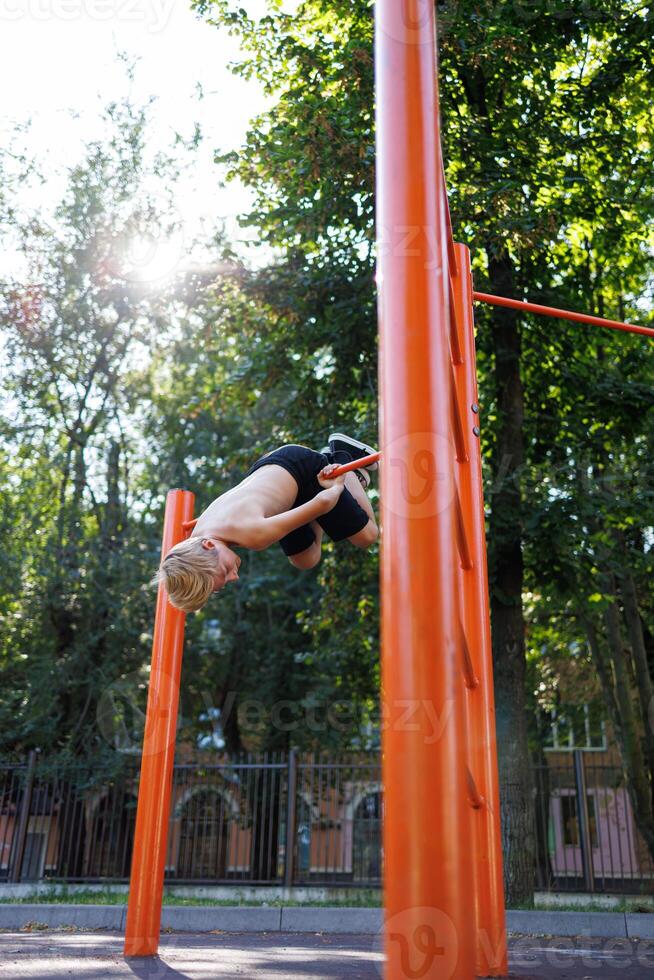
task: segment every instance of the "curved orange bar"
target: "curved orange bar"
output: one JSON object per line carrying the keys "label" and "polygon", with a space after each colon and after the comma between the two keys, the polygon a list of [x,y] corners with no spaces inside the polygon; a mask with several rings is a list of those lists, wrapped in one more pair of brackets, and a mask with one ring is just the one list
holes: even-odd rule
{"label": "curved orange bar", "polygon": [[611,320],[587,314],[580,313],[501,296],[473,291],[473,299],[479,302],[483,302],[493,305],[564,319],[647,336],[654,338],[654,329],[631,324],[620,321]]}

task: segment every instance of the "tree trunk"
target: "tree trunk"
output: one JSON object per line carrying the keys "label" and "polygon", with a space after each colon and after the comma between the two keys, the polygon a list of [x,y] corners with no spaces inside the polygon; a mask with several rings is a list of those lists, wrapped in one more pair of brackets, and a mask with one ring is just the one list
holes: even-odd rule
{"label": "tree trunk", "polygon": [[611,573],[604,575],[604,592],[612,598],[604,614],[614,674],[616,700],[620,718],[618,734],[621,754],[627,778],[627,784],[636,823],[654,860],[654,823],[650,776],[647,770],[643,751],[639,721],[635,708],[633,694],[620,627],[620,615],[615,596],[615,584]]}
{"label": "tree trunk", "polygon": [[644,739],[650,778],[654,775],[654,735],[650,721],[651,714],[654,709],[654,689],[649,669],[636,588],[628,563],[624,535],[620,532],[615,532],[622,554],[618,571],[618,580],[623,603],[624,618],[632,654],[636,684],[639,696],[643,727],[645,735]]}
{"label": "tree trunk", "polygon": [[[534,804],[528,750],[525,679],[525,628],[522,604],[523,571],[520,473],[524,458],[523,433],[524,400],[520,374],[520,338],[515,311],[493,309],[493,331],[498,420],[494,473],[504,475],[493,488],[490,498],[490,553],[491,609],[503,846],[507,900],[509,905],[532,901],[534,887],[535,847]],[[504,250],[496,255],[488,247],[490,280],[493,291],[506,296],[513,296],[513,269],[510,257]]]}
{"label": "tree trunk", "polygon": [[584,625],[593,662],[597,670],[604,697],[618,742],[622,741],[623,737],[621,720],[616,697],[614,680],[608,663],[601,646],[595,624],[588,620],[584,620]]}

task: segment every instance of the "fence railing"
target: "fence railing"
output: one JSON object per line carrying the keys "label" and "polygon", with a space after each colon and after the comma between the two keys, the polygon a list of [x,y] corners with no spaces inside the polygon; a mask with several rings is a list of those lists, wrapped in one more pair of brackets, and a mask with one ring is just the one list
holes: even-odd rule
{"label": "fence railing", "polygon": [[[245,755],[234,758],[207,756],[175,764],[166,870],[166,883],[181,883],[377,887],[381,884],[383,858],[381,838],[383,802],[379,756],[373,753],[331,759],[291,754]],[[56,770],[33,754],[24,763],[0,766],[0,881],[124,882],[129,878],[138,785],[138,766],[129,759],[112,778],[99,778],[88,765]],[[536,879],[538,890],[647,893],[654,891],[654,864],[635,821],[622,769],[595,763],[596,755],[576,751],[568,762],[533,767],[534,811],[537,846]]]}
{"label": "fence railing", "polygon": [[596,892],[654,893],[654,863],[635,819],[623,770],[619,767],[595,763],[596,754],[575,750],[571,755],[571,765],[545,765],[534,769],[536,827],[538,846],[537,877],[538,887],[545,890]]}

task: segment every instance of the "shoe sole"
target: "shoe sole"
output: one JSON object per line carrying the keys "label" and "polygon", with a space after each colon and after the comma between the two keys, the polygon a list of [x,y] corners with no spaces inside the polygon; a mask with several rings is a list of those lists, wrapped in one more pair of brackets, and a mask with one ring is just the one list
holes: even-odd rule
{"label": "shoe sole", "polygon": [[[329,435],[329,441],[339,440],[359,449],[365,451],[366,455],[371,455],[377,452],[377,450],[370,446],[360,441],[341,433],[333,433]],[[378,470],[378,463],[376,462],[362,468],[372,472]]]}

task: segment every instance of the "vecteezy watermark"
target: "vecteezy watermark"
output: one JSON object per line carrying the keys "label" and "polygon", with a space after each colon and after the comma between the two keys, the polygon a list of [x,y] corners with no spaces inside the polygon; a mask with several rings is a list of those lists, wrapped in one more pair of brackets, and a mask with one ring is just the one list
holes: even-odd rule
{"label": "vecteezy watermark", "polygon": [[380,8],[377,21],[379,30],[392,39],[401,43],[415,45],[433,43],[434,7],[432,0],[395,0],[394,4],[389,4]]}
{"label": "vecteezy watermark", "polygon": [[133,672],[119,678],[103,690],[98,700],[96,719],[100,733],[106,742],[119,752],[130,754],[140,753],[145,723],[146,683],[140,672]]}
{"label": "vecteezy watermark", "polygon": [[386,509],[397,516],[404,518],[417,519],[433,517],[449,508],[454,498],[454,448],[449,439],[435,432],[426,431],[406,433],[386,443],[383,448],[383,459],[390,477],[386,483]]}
{"label": "vecteezy watermark", "polygon": [[422,259],[422,268],[437,277],[443,269],[443,258],[446,248],[446,240],[440,227],[420,224],[401,224],[390,227],[382,225],[378,227],[376,239],[376,250],[378,263],[383,262],[384,257],[391,256],[395,259]]}
{"label": "vecteezy watermark", "polygon": [[[449,980],[457,965],[459,954],[457,931],[451,918],[443,911],[430,907],[410,907],[386,919],[384,926],[376,935],[372,944],[373,952],[384,950],[384,933],[386,938],[386,953],[388,962],[396,965],[393,974],[416,979],[437,977],[441,980]],[[376,962],[379,972],[383,975],[384,963]]]}
{"label": "vecteezy watermark", "polygon": [[407,733],[415,733],[428,745],[434,744],[441,738],[449,721],[454,719],[455,701],[451,698],[445,698],[439,705],[429,699],[390,699],[384,698],[381,703],[381,717],[380,730]]}
{"label": "vecteezy watermark", "polygon": [[[448,727],[456,722],[455,702],[451,697],[437,701],[426,698],[381,699],[379,716],[358,702],[341,698],[304,700],[278,699],[268,703],[231,689],[215,697],[206,689],[200,694],[205,707],[199,719],[206,724],[206,738],[214,747],[224,745],[224,733],[236,714],[239,732],[245,738],[263,731],[297,733],[311,740],[331,734],[335,740],[351,739],[362,745],[371,739],[373,731],[405,733],[414,741],[433,746],[444,736]],[[180,687],[174,678],[162,671],[154,671],[147,676],[137,671],[119,678],[105,688],[98,700],[96,719],[101,737],[117,752],[134,755],[159,753],[175,741],[177,734],[189,724],[194,730],[194,739],[198,739],[197,720],[186,718],[178,711],[175,725],[172,718],[180,702]]]}
{"label": "vecteezy watermark", "polygon": [[30,20],[34,22],[45,22],[55,20],[71,22],[83,19],[100,22],[119,21],[145,24],[149,33],[158,33],[167,27],[174,8],[175,0],[0,0],[0,21],[13,22],[23,20]]}
{"label": "vecteezy watermark", "polygon": [[511,942],[510,949],[511,966],[521,971],[536,966],[549,968],[548,976],[567,976],[573,965],[597,971],[591,975],[620,976],[625,969],[641,968],[643,977],[650,974],[654,965],[654,941],[620,938],[608,939],[590,936],[585,930],[574,938],[548,938],[522,937]]}

